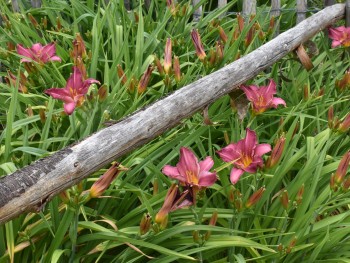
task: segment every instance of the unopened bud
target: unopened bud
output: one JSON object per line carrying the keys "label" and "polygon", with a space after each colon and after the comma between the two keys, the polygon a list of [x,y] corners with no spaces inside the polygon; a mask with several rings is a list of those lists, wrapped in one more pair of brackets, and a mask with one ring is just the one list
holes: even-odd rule
{"label": "unopened bud", "polygon": [[46,117],[45,110],[43,109],[39,109],[39,116],[42,123],[45,123],[46,119]]}
{"label": "unopened bud", "polygon": [[284,149],[286,139],[283,134],[277,141],[277,142],[275,146],[272,151],[271,155],[268,159],[266,163],[266,168],[272,168],[276,166],[280,160],[282,156]]}
{"label": "unopened bud", "polygon": [[156,196],[158,194],[159,190],[159,185],[158,180],[156,177],[153,181],[153,196]]}
{"label": "unopened bud", "polygon": [[206,54],[204,50],[203,44],[202,44],[200,35],[198,31],[199,30],[193,30],[191,31],[191,35],[192,41],[196,50],[196,53],[199,59],[203,62],[206,57]]}
{"label": "unopened bud", "polygon": [[89,194],[91,198],[95,198],[100,197],[103,193],[110,185],[119,173],[124,170],[128,170],[127,169],[120,166],[119,163],[115,163],[94,183],[90,189]]}
{"label": "unopened bud", "polygon": [[108,94],[108,90],[107,85],[105,85],[105,84],[101,86],[98,91],[98,97],[100,102],[102,102],[106,99]]}
{"label": "unopened bud", "polygon": [[343,180],[346,175],[350,161],[350,151],[343,156],[335,173],[334,176],[335,183],[339,185]]}
{"label": "unopened bud", "polygon": [[334,127],[334,110],[333,106],[330,106],[330,107],[328,111],[328,127],[331,129],[335,128]]}
{"label": "unopened bud", "polygon": [[170,38],[167,38],[164,54],[164,70],[166,74],[170,74],[170,72],[172,64],[172,43]]}
{"label": "unopened bud", "polygon": [[41,24],[43,28],[43,29],[47,29],[47,17],[46,16],[43,18],[41,18]]}
{"label": "unopened bud", "polygon": [[30,104],[27,109],[26,108],[27,114],[29,117],[35,116],[34,115],[33,110]]}
{"label": "unopened bud", "polygon": [[175,81],[178,83],[181,81],[181,72],[179,59],[176,55],[174,58],[174,63],[173,68]]}
{"label": "unopened bud", "polygon": [[305,101],[307,101],[309,99],[310,93],[310,89],[309,85],[304,85],[303,91],[303,95],[305,96],[303,96]]}
{"label": "unopened bud", "polygon": [[337,131],[338,129],[338,131],[343,133],[348,131],[350,127],[350,113],[348,113],[344,119],[339,125]]}
{"label": "unopened bud", "polygon": [[57,31],[61,31],[62,27],[61,22],[59,17],[57,17],[56,20],[56,27]]}
{"label": "unopened bud", "polygon": [[225,43],[226,43],[228,39],[228,38],[225,32],[221,26],[218,26],[219,33],[220,37],[224,44]]}
{"label": "unopened bud", "polygon": [[198,230],[194,230],[193,232],[192,230],[193,241],[196,243],[200,243],[200,238]]}
{"label": "unopened bud", "polygon": [[158,57],[155,55],[154,56],[154,61],[157,68],[158,72],[160,76],[164,76],[164,71],[163,66],[162,66],[160,61]]}
{"label": "unopened bud", "polygon": [[287,190],[284,190],[280,196],[280,200],[283,207],[287,210],[289,205],[289,199]]}
{"label": "unopened bud", "polygon": [[298,205],[300,205],[302,201],[304,192],[304,184],[302,184],[302,185],[299,189],[296,196],[296,201]]}
{"label": "unopened bud", "polygon": [[121,81],[122,84],[125,85],[127,81],[127,77],[126,77],[125,73],[120,64],[118,64],[117,67],[117,72],[118,76]]}
{"label": "unopened bud", "polygon": [[248,200],[245,205],[246,208],[249,208],[256,204],[261,198],[266,189],[265,187],[262,187],[259,189],[251,195],[251,196]]}
{"label": "unopened bud", "polygon": [[343,182],[342,187],[343,191],[345,191],[349,190],[350,184],[350,177],[348,178]]}
{"label": "unopened bud", "polygon": [[144,214],[141,220],[140,225],[140,234],[142,235],[146,234],[149,230],[151,226],[151,216],[147,213],[148,214]]}
{"label": "unopened bud", "polygon": [[[209,225],[214,226],[216,225],[217,220],[218,216],[218,212],[215,210],[213,213],[211,218],[209,222]],[[210,238],[211,234],[211,231],[207,231],[204,237],[204,241],[205,239],[206,241]]]}
{"label": "unopened bud", "polygon": [[237,19],[239,27],[239,31],[242,32],[244,27],[244,21],[243,17],[239,12],[237,15]]}
{"label": "unopened bud", "polygon": [[153,69],[154,69],[152,65],[149,65],[147,69],[144,73],[139,82],[137,90],[139,95],[145,92],[147,88],[149,82]]}
{"label": "unopened bud", "polygon": [[29,19],[35,28],[38,28],[39,26],[39,24],[36,19],[35,19],[31,13],[28,14]]}

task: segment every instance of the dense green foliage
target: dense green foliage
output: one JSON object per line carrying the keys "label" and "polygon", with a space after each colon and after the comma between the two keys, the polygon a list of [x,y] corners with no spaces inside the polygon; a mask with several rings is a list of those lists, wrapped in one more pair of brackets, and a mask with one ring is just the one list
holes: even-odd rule
{"label": "dense green foliage", "polygon": [[[314,68],[307,72],[295,55],[290,54],[248,83],[265,87],[272,78],[277,84],[277,95],[286,101],[287,106],[269,110],[255,117],[250,111],[241,121],[231,99],[228,95],[210,105],[208,111],[209,120],[199,113],[117,161],[129,170],[121,173],[100,198],[84,200],[84,194],[106,169],[97,172],[88,179],[52,200],[39,214],[29,213],[0,226],[0,262],[163,262],[274,262],[349,262],[350,194],[346,186],[330,189],[331,175],[336,171],[342,157],[350,148],[350,138],[347,131],[342,133],[330,128],[327,113],[333,105],[335,118],[342,120],[348,113],[349,97],[348,86],[341,90],[335,88],[336,81],[342,79],[350,63],[348,50],[340,47],[331,50],[329,38],[321,31],[309,44]],[[124,8],[123,1],[111,0],[107,6],[104,1],[43,1],[43,8],[29,9],[15,14],[5,2],[0,5],[2,20],[0,43],[1,72],[4,79],[10,70],[18,81],[0,83],[0,175],[6,175],[81,139],[103,128],[108,121],[118,120],[252,51],[273,37],[266,6],[259,7],[257,15],[237,35],[238,23],[236,15],[224,15],[226,10],[232,10],[238,2],[233,1],[224,9],[220,10],[205,6],[212,11],[197,22],[192,21],[193,9],[187,1],[181,1],[177,14],[173,16],[165,1],[151,1],[150,7],[134,6],[131,12]],[[154,219],[172,182],[161,170],[167,164],[176,165],[179,159],[179,149],[183,146],[190,147],[201,160],[212,155],[219,180],[215,184],[199,194],[196,206],[177,210],[170,213],[167,227],[163,231],[152,221],[153,226],[146,234],[140,234],[140,223],[146,212]],[[274,167],[261,169],[255,174],[245,173],[234,187],[229,180],[231,165],[223,162],[215,152],[221,148],[244,137],[247,126],[256,132],[260,143],[275,145],[278,138],[285,136],[285,146],[280,162]],[[88,77],[99,80],[102,86],[94,84],[90,87],[85,103],[70,115],[64,114],[62,102],[46,95],[43,91],[55,87],[64,87],[72,71],[73,61],[71,54],[76,33],[81,34],[89,55],[84,60]],[[172,39],[172,54],[179,57],[182,76],[180,81],[176,81],[174,75],[163,76],[155,66],[145,92],[137,93],[137,84],[148,67],[157,57],[163,62],[167,37]],[[34,63],[29,67],[21,61],[16,49],[17,43],[29,48],[35,43],[47,44],[54,41],[62,62]],[[190,35],[193,29],[199,30],[208,61],[204,63],[198,59]],[[261,198],[250,209],[244,206],[251,195],[262,187],[266,188]],[[281,16],[280,21],[283,28],[292,28],[294,13],[290,12]],[[209,62],[222,45],[223,57]],[[228,38],[225,44],[220,39],[219,24]],[[218,214],[216,225],[208,225],[214,211]],[[126,82],[117,74],[119,65],[125,71]],[[21,79],[29,92],[21,92]],[[245,95],[236,93],[231,97],[241,99]],[[103,96],[101,89],[107,87],[107,97]],[[21,77],[23,72],[27,80]]]}

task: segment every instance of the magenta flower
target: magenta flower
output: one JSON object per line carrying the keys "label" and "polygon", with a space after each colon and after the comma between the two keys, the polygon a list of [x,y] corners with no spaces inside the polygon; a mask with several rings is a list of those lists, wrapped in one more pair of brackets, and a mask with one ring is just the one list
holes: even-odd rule
{"label": "magenta flower", "polygon": [[246,137],[236,143],[232,143],[218,151],[217,152],[222,160],[225,162],[232,162],[234,166],[231,171],[230,175],[230,179],[233,185],[238,181],[241,175],[245,172],[251,173],[255,173],[260,166],[260,169],[263,165],[262,155],[266,153],[271,151],[271,146],[268,144],[258,144],[255,132],[247,128],[246,133]]}
{"label": "magenta flower", "polygon": [[64,103],[64,111],[69,115],[73,113],[75,107],[80,106],[84,101],[84,97],[88,91],[91,84],[96,83],[100,84],[100,82],[96,80],[91,78],[84,80],[81,72],[77,67],[73,67],[73,73],[68,80],[66,86],[63,88],[50,88],[44,92],[56,99],[61,99]]}
{"label": "magenta flower", "polygon": [[210,156],[206,157],[205,160],[198,162],[197,158],[192,151],[184,147],[181,147],[180,152],[180,158],[179,162],[175,167],[168,165],[164,166],[162,172],[169,177],[177,180],[186,185],[195,186],[199,188],[203,187],[207,187],[213,185],[217,179],[215,171],[214,173],[209,172],[209,171],[215,163]]}
{"label": "magenta flower", "polygon": [[25,48],[21,45],[17,43],[17,53],[22,56],[26,58],[21,58],[21,62],[32,62],[34,61],[40,63],[46,63],[50,61],[61,61],[60,57],[56,56],[56,50],[55,43],[53,42],[49,44],[44,46],[43,46],[39,43],[34,44],[31,48]]}
{"label": "magenta flower", "polygon": [[333,28],[329,28],[328,33],[329,31],[329,39],[330,37],[333,41],[332,42],[332,48],[341,45],[345,47],[349,47],[350,45],[350,27],[349,27],[339,26],[341,27]]}
{"label": "magenta flower", "polygon": [[276,108],[280,104],[286,106],[286,104],[284,100],[280,98],[276,98],[275,99],[274,94],[276,94],[276,84],[271,78],[269,85],[260,87],[254,85],[248,86],[242,85],[241,88],[245,93],[247,97],[247,99],[251,102],[253,110],[253,113],[256,115],[260,114],[267,110],[269,108]]}

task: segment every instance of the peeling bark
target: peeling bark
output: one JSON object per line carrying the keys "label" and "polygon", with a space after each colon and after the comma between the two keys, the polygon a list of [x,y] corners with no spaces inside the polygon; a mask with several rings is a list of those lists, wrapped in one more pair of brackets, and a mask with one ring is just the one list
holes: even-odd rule
{"label": "peeling bark", "polygon": [[217,71],[184,87],[167,97],[154,103],[145,109],[141,110],[119,122],[92,135],[81,142],[57,152],[49,157],[40,160],[12,174],[0,179],[0,224],[10,220],[27,211],[36,211],[55,195],[77,183],[117,158],[148,142],[168,129],[176,126],[181,120],[190,116],[212,102],[236,89],[238,85],[242,84],[273,64],[320,31],[343,17],[345,10],[345,4],[338,4],[326,8],[247,55]]}

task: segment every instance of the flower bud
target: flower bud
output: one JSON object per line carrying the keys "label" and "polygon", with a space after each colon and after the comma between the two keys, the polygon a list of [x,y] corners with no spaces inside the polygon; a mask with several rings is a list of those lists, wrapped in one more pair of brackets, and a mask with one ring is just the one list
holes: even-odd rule
{"label": "flower bud", "polygon": [[266,168],[272,168],[276,166],[280,160],[282,156],[284,149],[286,137],[283,135],[277,140],[277,142],[275,146],[272,151],[271,155],[268,159],[266,163]]}
{"label": "flower bud", "polygon": [[216,43],[216,64],[218,64],[222,61],[224,56],[223,53],[223,48],[222,44],[218,41]]}
{"label": "flower bud", "polygon": [[299,206],[301,204],[304,192],[304,184],[302,184],[302,185],[299,189],[296,196],[296,202]]}
{"label": "flower bud", "polygon": [[244,28],[244,20],[243,16],[239,13],[237,14],[237,18],[239,29],[239,31],[241,34]]}
{"label": "flower bud", "polygon": [[339,185],[343,180],[346,175],[350,161],[350,151],[343,156],[336,171],[334,175],[334,179],[336,184]]}
{"label": "flower bud", "polygon": [[154,56],[154,61],[157,68],[158,72],[160,76],[164,76],[164,72],[163,67],[161,64],[160,60],[159,59],[155,54]]}
{"label": "flower bud", "polygon": [[341,91],[343,91],[347,88],[349,87],[350,81],[350,70],[349,70],[347,71],[346,71],[342,79],[340,80],[336,80],[335,83],[335,87]]}
{"label": "flower bud", "polygon": [[159,190],[159,185],[158,180],[156,177],[153,181],[153,196],[156,196],[158,194]]}
{"label": "flower bud", "polygon": [[73,42],[73,51],[71,52],[71,56],[74,60],[75,62],[76,58],[80,57],[84,60],[87,56],[86,48],[84,42],[83,38],[81,37],[80,33],[76,33],[76,36]]}
{"label": "flower bud", "polygon": [[45,123],[46,121],[46,117],[45,110],[43,109],[39,109],[39,116],[42,123]]}
{"label": "flower bud", "polygon": [[203,62],[206,57],[206,54],[204,50],[203,44],[202,44],[200,35],[198,31],[199,30],[193,30],[191,31],[191,35],[192,41],[196,50],[196,53],[199,59]]}
{"label": "flower bud", "polygon": [[224,44],[227,42],[228,38],[225,32],[221,26],[218,26],[219,33],[220,37]]}
{"label": "flower bud", "polygon": [[118,64],[117,67],[117,72],[118,76],[121,81],[122,84],[125,85],[127,81],[127,78],[120,64]]}
{"label": "flower bud", "polygon": [[140,225],[140,234],[142,235],[146,234],[149,230],[151,226],[151,216],[147,213],[148,214],[144,214],[141,220]]}
{"label": "flower bud", "polygon": [[339,125],[338,127],[338,131],[343,133],[348,131],[350,127],[350,113],[348,113],[344,119]]}
{"label": "flower bud", "polygon": [[196,243],[200,243],[200,238],[198,230],[194,230],[193,232],[192,230],[193,241]]}
{"label": "flower bud", "polygon": [[151,74],[153,70],[153,66],[151,65],[149,65],[147,69],[144,73],[139,82],[137,90],[139,95],[145,92],[149,82],[151,75]]}
{"label": "flower bud", "polygon": [[[209,225],[214,226],[216,225],[217,220],[218,216],[218,212],[215,210],[213,213],[211,218],[209,222]],[[204,237],[204,240],[206,241],[210,238],[211,234],[211,231],[207,231]]]}
{"label": "flower bud", "polygon": [[115,163],[94,183],[90,189],[89,194],[91,198],[96,198],[101,196],[105,190],[109,187],[112,182],[121,171],[123,171],[127,170],[127,169],[120,166],[119,163]]}
{"label": "flower bud", "polygon": [[345,191],[349,190],[350,184],[350,177],[346,179],[343,183],[342,187],[343,191]]}
{"label": "flower bud", "polygon": [[266,189],[265,187],[262,187],[259,189],[251,195],[251,196],[248,200],[245,205],[246,208],[249,208],[256,204],[261,198]]}
{"label": "flower bud", "polygon": [[37,21],[30,12],[28,15],[28,17],[34,27],[37,28],[39,27],[39,23]]}
{"label": "flower bud", "polygon": [[289,205],[289,199],[287,190],[284,190],[280,196],[280,199],[281,203],[285,210],[287,210]]}
{"label": "flower bud", "polygon": [[56,20],[56,27],[57,31],[61,31],[62,27],[61,22],[59,17],[57,17]]}
{"label": "flower bud", "polygon": [[166,74],[170,74],[170,72],[172,64],[172,43],[170,38],[167,38],[164,54],[164,70]]}
{"label": "flower bud", "polygon": [[330,185],[331,191],[332,189],[335,193],[338,189],[338,187],[336,183],[335,182],[335,176],[333,173],[330,178]]}
{"label": "flower bud", "polygon": [[328,111],[328,127],[331,129],[335,128],[334,127],[334,110],[333,106],[330,106],[330,107]]}
{"label": "flower bud", "polygon": [[108,90],[107,85],[105,85],[105,84],[101,86],[98,91],[98,97],[100,102],[102,102],[106,99],[108,94]]}
{"label": "flower bud", "polygon": [[173,68],[175,81],[178,83],[181,81],[181,72],[179,59],[176,55],[174,58],[174,63]]}
{"label": "flower bud", "polygon": [[307,71],[309,71],[314,67],[311,60],[303,46],[304,45],[300,45],[296,50],[296,53],[302,65],[304,66]]}

